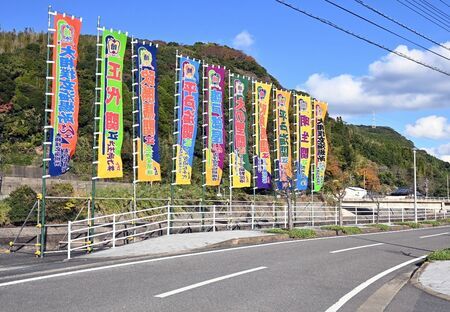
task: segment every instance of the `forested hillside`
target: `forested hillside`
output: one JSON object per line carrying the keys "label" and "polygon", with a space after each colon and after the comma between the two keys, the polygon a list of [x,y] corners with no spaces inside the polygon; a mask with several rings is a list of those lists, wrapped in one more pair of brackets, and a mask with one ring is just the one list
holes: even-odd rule
{"label": "forested hillside", "polygon": [[[0,32],[0,169],[6,172],[8,165],[39,165],[42,154],[42,125],[45,82],[46,35],[28,30],[21,32]],[[386,192],[398,186],[412,186],[412,143],[390,128],[347,125],[340,118],[336,120],[328,118],[327,132],[331,147],[327,175],[327,180],[339,179],[342,172],[350,173],[350,184],[361,186],[365,183],[374,189]],[[237,50],[212,43],[196,43],[192,45],[182,45],[171,42],[155,41],[159,44],[158,65],[159,69],[160,133],[160,140],[162,171],[164,183],[170,183],[171,158],[174,81],[175,71],[175,54],[176,50],[185,55],[204,60],[208,63],[224,65],[233,72],[274,83],[276,87],[281,87],[277,80],[273,77],[251,57]],[[92,148],[93,110],[95,79],[95,60],[96,54],[95,37],[85,35],[80,37],[78,72],[80,87],[79,139],[75,156],[72,163],[71,172],[81,179],[89,179],[91,174]],[[425,175],[429,180],[429,195],[444,196],[446,192],[446,174],[450,172],[450,165],[427,154],[423,151],[418,151],[418,177],[419,189],[424,192]],[[131,77],[130,50],[128,46],[125,60],[124,85],[124,122],[125,132],[123,150],[123,159],[125,174],[123,181],[130,181],[132,173],[131,115]],[[200,186],[201,172],[201,146],[199,138],[196,145],[196,160],[193,173],[194,183]],[[229,182],[224,178],[225,185]],[[269,132],[272,126],[269,122]],[[225,177],[229,174],[226,169]]]}

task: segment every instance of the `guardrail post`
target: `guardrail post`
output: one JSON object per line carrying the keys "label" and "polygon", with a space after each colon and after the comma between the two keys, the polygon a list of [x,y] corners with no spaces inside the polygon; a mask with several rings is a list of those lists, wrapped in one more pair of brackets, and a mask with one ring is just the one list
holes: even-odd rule
{"label": "guardrail post", "polygon": [[372,209],[372,224],[375,224],[375,209]]}
{"label": "guardrail post", "polygon": [[71,228],[72,222],[70,221],[68,221],[68,229],[67,240],[68,238],[67,245],[67,258],[68,260],[71,259]]}
{"label": "guardrail post", "polygon": [[403,223],[404,221],[404,207],[402,207],[401,210],[401,219]]}
{"label": "guardrail post", "polygon": [[388,210],[388,223],[391,224],[391,213],[389,207]]}
{"label": "guardrail post", "polygon": [[425,215],[424,219],[427,220],[427,208],[426,205],[424,209]]}
{"label": "guardrail post", "polygon": [[314,215],[314,205],[312,202],[311,213],[311,223],[313,227],[315,226]]}
{"label": "guardrail post", "polygon": [[216,230],[216,205],[213,205],[213,232],[217,231]]}
{"label": "guardrail post", "polygon": [[251,209],[251,228],[253,231],[254,227],[255,211],[255,208],[253,203],[252,202]]}
{"label": "guardrail post", "polygon": [[116,246],[116,214],[113,214],[113,231],[112,236],[113,234],[112,243],[112,248],[115,248]]}
{"label": "guardrail post", "polygon": [[437,220],[437,216],[436,209],[434,209],[434,220],[436,221]]}
{"label": "guardrail post", "polygon": [[358,208],[356,205],[355,210],[355,225],[358,224]]}
{"label": "guardrail post", "polygon": [[170,231],[171,211],[171,207],[170,202],[167,206],[167,235],[170,235]]}
{"label": "guardrail post", "polygon": [[275,228],[276,224],[276,215],[275,204],[273,201],[272,206],[273,219],[272,217],[273,221],[273,223],[272,227]]}
{"label": "guardrail post", "polygon": [[338,215],[337,206],[334,206],[334,213],[335,225],[339,224],[338,223]]}
{"label": "guardrail post", "polygon": [[287,226],[287,207],[288,206],[284,205],[284,228],[288,227]]}

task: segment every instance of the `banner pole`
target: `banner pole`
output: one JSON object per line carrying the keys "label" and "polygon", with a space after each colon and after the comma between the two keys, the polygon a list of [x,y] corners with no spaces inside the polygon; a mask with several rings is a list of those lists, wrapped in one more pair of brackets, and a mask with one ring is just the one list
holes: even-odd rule
{"label": "banner pole", "polygon": [[[203,203],[205,194],[206,184],[206,162],[207,140],[206,142],[208,136],[206,127],[207,128],[209,123],[209,119],[207,115],[209,114],[209,108],[206,112],[206,105],[208,105],[208,101],[206,98],[206,87],[205,80],[209,78],[205,76],[206,67],[209,66],[203,62],[202,67],[202,173],[201,180],[202,186],[201,209],[203,208]],[[208,122],[206,121],[208,118]]]}
{"label": "banner pole", "polygon": [[233,145],[234,139],[234,98],[233,100],[234,92],[234,86],[231,85],[231,76],[233,75],[229,69],[228,71],[228,89],[229,98],[228,96],[229,112],[228,121],[229,121],[228,125],[229,135],[229,202],[230,212],[232,209],[232,201],[233,179],[233,169],[232,156],[234,152],[234,143]]}
{"label": "banner pole", "polygon": [[253,110],[252,114],[253,142],[253,204],[255,203],[256,195],[257,183],[257,179],[256,175],[257,171],[257,150],[256,145],[257,131],[258,131],[256,123],[256,118],[257,110],[255,96],[256,98],[256,87],[255,80],[251,80],[252,90],[252,106]]}
{"label": "banner pole", "polygon": [[316,132],[315,134],[316,126],[315,105],[315,99],[311,99],[311,112],[312,116],[311,120],[312,124],[311,131],[312,136],[311,140],[313,143],[311,146],[311,150],[313,157],[313,161],[311,165],[311,223],[313,227],[314,225],[314,214],[313,216],[314,210],[313,206],[314,204],[314,183],[316,171],[316,157],[317,159],[316,150]]}
{"label": "banner pole", "polygon": [[[293,106],[294,116],[294,152],[293,150],[294,158],[294,175],[293,180],[292,187],[294,202],[294,223],[297,216],[296,201],[297,193],[298,174],[300,170],[299,149],[300,151],[299,144],[299,137],[300,129],[299,118],[298,113],[299,113],[297,105],[298,106],[297,93],[293,91],[292,96],[294,102]],[[295,228],[295,222],[294,225]]]}
{"label": "banner pole", "polygon": [[174,114],[173,129],[173,133],[174,139],[172,147],[172,163],[171,180],[170,197],[171,205],[173,205],[174,199],[174,188],[176,176],[175,177],[176,172],[177,150],[177,144],[178,146],[177,137],[178,125],[177,121],[178,117],[178,98],[180,89],[179,87],[180,81],[178,81],[179,77],[179,72],[180,70],[178,60],[179,62],[179,57],[178,50],[176,50],[176,57],[175,76],[175,80],[174,103]]}
{"label": "banner pole", "polygon": [[[135,45],[138,41],[134,39],[134,36],[132,36],[131,41],[131,65],[132,71],[131,75],[132,81],[132,118],[133,122],[132,129],[132,142],[133,164],[133,219],[136,219],[137,201],[136,203],[137,197],[137,174],[138,164],[137,157],[137,153],[138,135],[140,138],[140,133],[137,133],[137,130],[136,130],[140,123],[139,109],[137,109],[136,104],[137,97],[136,88],[138,83],[135,80],[135,74],[139,69],[135,67],[135,59],[138,57],[135,53]],[[138,114],[138,116],[135,115]]]}
{"label": "banner pole", "polygon": [[48,130],[53,126],[48,124],[48,113],[51,113],[51,108],[49,108],[49,95],[51,98],[52,94],[49,91],[49,79],[55,79],[51,75],[50,69],[51,59],[50,61],[51,39],[50,31],[51,27],[51,7],[49,4],[48,9],[48,18],[47,47],[46,75],[45,103],[44,114],[44,128],[43,126],[44,133],[43,140],[42,177],[42,204],[40,218],[40,249],[39,254],[42,258],[46,249],[46,233],[47,235],[46,226],[46,179],[50,177],[47,173],[47,162],[49,158],[47,158],[47,145],[52,143],[47,141],[49,139]]}
{"label": "banner pole", "polygon": [[272,109],[273,115],[273,132],[274,136],[272,153],[274,157],[274,161],[273,164],[274,168],[273,191],[274,199],[276,202],[277,196],[276,191],[281,189],[278,188],[279,176],[279,157],[278,159],[279,154],[278,139],[279,135],[278,114],[278,104],[276,98],[276,93],[277,89],[272,87],[272,99],[273,111]]}
{"label": "banner pole", "polygon": [[[101,76],[101,70],[99,73],[99,62],[103,62],[101,55],[101,49],[102,45],[100,42],[100,16],[98,16],[97,21],[97,28],[96,61],[96,81],[95,94],[94,107],[93,144],[93,151],[92,174],[92,184],[91,197],[90,216],[91,220],[89,220],[89,231],[88,244],[92,243],[91,239],[94,234],[94,228],[90,227],[94,226],[95,208],[96,184],[98,170],[98,166],[97,155],[99,147],[98,144],[98,135],[97,131],[100,118],[98,115],[98,109],[100,98],[99,94],[101,88],[99,84],[100,83],[99,76]],[[89,246],[87,251],[91,251],[91,247]]]}

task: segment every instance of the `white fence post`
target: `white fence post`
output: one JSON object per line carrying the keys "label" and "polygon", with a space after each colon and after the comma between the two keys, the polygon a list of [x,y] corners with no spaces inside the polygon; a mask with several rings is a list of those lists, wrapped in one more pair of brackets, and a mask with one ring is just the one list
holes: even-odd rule
{"label": "white fence post", "polygon": [[71,259],[71,229],[72,221],[68,221],[68,229],[67,240],[68,238],[67,245],[67,259]]}
{"label": "white fence post", "polygon": [[436,221],[437,220],[437,216],[436,209],[434,209],[434,220]]}
{"label": "white fence post", "polygon": [[171,213],[171,209],[170,209],[171,207],[170,202],[167,206],[167,235],[170,235],[170,225]]}
{"label": "white fence post", "polygon": [[116,246],[116,214],[113,214],[113,231],[112,235],[113,233],[112,242],[112,248],[115,248]]}
{"label": "white fence post", "polygon": [[402,207],[401,210],[401,219],[403,223],[404,221],[404,207]]}
{"label": "white fence post", "polygon": [[388,223],[391,224],[391,215],[390,208],[388,208]]}
{"label": "white fence post", "polygon": [[375,224],[375,209],[372,209],[372,224]]}
{"label": "white fence post", "polygon": [[284,228],[287,228],[287,207],[288,206],[284,205]]}
{"label": "white fence post", "polygon": [[273,201],[272,206],[272,210],[273,216],[272,220],[273,218],[273,223],[272,227],[275,228],[276,216],[275,204]]}
{"label": "white fence post", "polygon": [[315,223],[314,220],[314,205],[312,202],[311,211],[311,224],[314,228]]}
{"label": "white fence post", "polygon": [[255,207],[253,203],[252,202],[251,209],[251,228],[253,231],[254,227],[255,211]]}
{"label": "white fence post", "polygon": [[355,206],[355,225],[359,224],[358,223],[358,208],[359,207]]}
{"label": "white fence post", "polygon": [[217,231],[216,230],[216,205],[213,205],[213,232]]}
{"label": "white fence post", "polygon": [[339,224],[338,223],[338,215],[337,206],[334,206],[334,211],[335,213],[334,212],[335,219],[334,217],[335,221],[335,225]]}
{"label": "white fence post", "polygon": [[424,209],[425,215],[424,219],[427,220],[427,208],[425,205]]}

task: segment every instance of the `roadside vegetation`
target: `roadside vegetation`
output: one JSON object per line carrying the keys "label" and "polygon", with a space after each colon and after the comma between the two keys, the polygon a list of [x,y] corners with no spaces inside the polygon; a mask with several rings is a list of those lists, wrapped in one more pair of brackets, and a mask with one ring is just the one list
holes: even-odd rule
{"label": "roadside vegetation", "polygon": [[347,234],[348,235],[361,234],[362,232],[362,231],[359,227],[353,226],[343,226],[332,225],[328,226],[322,226],[321,229],[326,230],[336,231],[336,235],[339,235],[339,233]]}
{"label": "roadside vegetation", "polygon": [[447,249],[443,249],[434,251],[428,255],[427,260],[431,261],[435,261],[450,260],[450,248],[445,248]]}
{"label": "roadside vegetation", "polygon": [[276,234],[286,234],[291,238],[303,239],[316,237],[316,233],[313,229],[309,229],[295,228],[291,230],[278,228],[274,228],[266,231],[267,233]]}
{"label": "roadside vegetation", "polygon": [[416,223],[412,221],[408,221],[410,222],[396,222],[393,224],[398,225],[407,226],[411,228],[420,228],[420,223]]}
{"label": "roadside vegetation", "polygon": [[377,223],[379,224],[371,224],[368,226],[373,227],[379,229],[381,231],[388,231],[390,228],[390,226],[385,224],[381,224]]}

